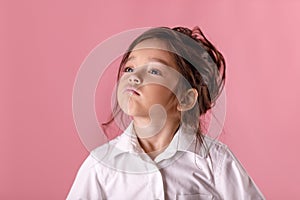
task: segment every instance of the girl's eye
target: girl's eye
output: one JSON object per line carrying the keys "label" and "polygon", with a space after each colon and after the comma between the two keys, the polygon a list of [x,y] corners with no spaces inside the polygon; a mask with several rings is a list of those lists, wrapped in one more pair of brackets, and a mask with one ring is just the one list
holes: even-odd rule
{"label": "girl's eye", "polygon": [[157,69],[150,69],[149,72],[150,74],[157,75],[161,75],[161,72]]}
{"label": "girl's eye", "polygon": [[125,67],[124,72],[133,72],[133,68],[131,67]]}

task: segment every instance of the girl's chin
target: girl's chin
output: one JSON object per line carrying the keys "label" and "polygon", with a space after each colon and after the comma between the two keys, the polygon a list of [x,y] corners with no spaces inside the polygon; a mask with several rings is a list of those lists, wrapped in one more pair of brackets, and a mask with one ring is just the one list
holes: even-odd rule
{"label": "girl's chin", "polygon": [[124,108],[121,108],[124,113],[130,117],[134,119],[135,118],[145,117],[149,116],[149,113],[147,112],[142,112],[141,109],[135,108],[130,108],[132,109],[126,108],[128,109]]}

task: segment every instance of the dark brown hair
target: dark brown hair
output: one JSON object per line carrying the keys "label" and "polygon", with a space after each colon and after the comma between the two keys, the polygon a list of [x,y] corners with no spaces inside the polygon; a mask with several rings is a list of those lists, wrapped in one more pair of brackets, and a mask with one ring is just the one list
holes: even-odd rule
{"label": "dark brown hair", "polygon": [[[215,47],[203,34],[199,27],[195,27],[193,30],[187,28],[181,27],[170,28],[166,27],[159,27],[157,28],[153,28],[143,33],[133,41],[124,55],[120,64],[118,75],[118,81],[121,75],[122,70],[127,61],[130,54],[136,45],[145,40],[150,39],[158,39],[166,43],[169,49],[168,49],[174,58],[177,64],[178,70],[191,87],[196,89],[198,93],[198,100],[196,106],[189,111],[185,112],[183,118],[183,123],[189,123],[190,126],[197,127],[197,137],[202,144],[202,134],[199,116],[203,115],[214,106],[217,99],[221,93],[225,83],[225,71],[226,67],[224,58],[220,52]],[[108,122],[101,124],[105,126],[110,124],[118,113],[122,112],[118,105],[115,106],[111,119]]]}

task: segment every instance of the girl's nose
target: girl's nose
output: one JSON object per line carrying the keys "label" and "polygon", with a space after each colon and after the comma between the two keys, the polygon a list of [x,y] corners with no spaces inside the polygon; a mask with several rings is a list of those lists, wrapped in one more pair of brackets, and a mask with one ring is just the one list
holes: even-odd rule
{"label": "girl's nose", "polygon": [[136,74],[132,74],[129,78],[128,80],[130,84],[140,84],[141,82],[141,80]]}

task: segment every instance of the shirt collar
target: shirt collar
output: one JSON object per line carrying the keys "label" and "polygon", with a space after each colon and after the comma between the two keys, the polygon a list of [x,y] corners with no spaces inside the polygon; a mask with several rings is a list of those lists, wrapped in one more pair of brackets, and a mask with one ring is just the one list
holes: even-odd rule
{"label": "shirt collar", "polygon": [[[187,127],[181,125],[175,134],[172,140],[166,149],[153,160],[157,163],[163,160],[170,158],[178,151],[189,151],[191,145],[195,140],[195,136],[196,136],[194,132],[191,128]],[[130,124],[124,132],[114,141],[109,142],[109,145],[113,145],[111,147],[111,152],[110,156],[115,157],[120,155],[121,154],[126,153],[141,154],[145,154],[144,150],[143,150],[138,141],[138,139],[134,131],[133,125],[133,121]]]}

